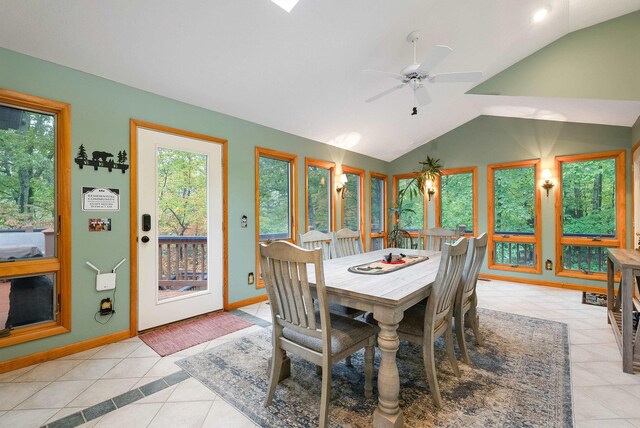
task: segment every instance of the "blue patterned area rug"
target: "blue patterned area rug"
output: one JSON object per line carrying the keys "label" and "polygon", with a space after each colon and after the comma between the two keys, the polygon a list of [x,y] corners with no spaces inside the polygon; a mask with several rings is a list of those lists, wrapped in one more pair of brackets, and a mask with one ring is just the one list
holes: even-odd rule
{"label": "blue patterned area rug", "polygon": [[[477,347],[472,336],[467,336],[473,367],[460,363],[462,378],[455,377],[450,369],[441,341],[437,343],[438,376],[443,400],[443,408],[438,410],[432,404],[424,372],[420,346],[402,342],[397,355],[400,378],[400,403],[407,427],[573,427],[568,332],[566,324],[488,310],[480,310],[480,319],[486,345]],[[263,407],[268,385],[267,361],[271,354],[271,328],[258,332],[179,361],[178,365],[262,427],[317,427],[321,381],[312,364],[292,355],[292,377],[278,384],[271,407]],[[364,397],[363,351],[352,357],[353,367],[346,367],[342,361],[334,365],[332,379],[333,397],[330,404],[330,427],[369,427],[372,423],[372,414],[377,404],[377,390],[374,378],[374,396],[370,400]],[[375,374],[379,366],[379,353],[376,351]]]}

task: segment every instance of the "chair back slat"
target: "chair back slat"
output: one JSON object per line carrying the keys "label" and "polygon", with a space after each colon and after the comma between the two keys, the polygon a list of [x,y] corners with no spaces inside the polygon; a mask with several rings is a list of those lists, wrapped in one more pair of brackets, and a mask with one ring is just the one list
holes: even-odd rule
{"label": "chair back slat", "polygon": [[334,243],[337,257],[343,257],[362,253],[363,251],[361,237],[359,232],[351,230],[347,228],[342,229],[333,233]]}
{"label": "chair back slat", "polygon": [[437,227],[418,231],[418,237],[419,245],[423,245],[423,249],[433,251],[442,251],[444,244],[448,243],[452,243],[457,239],[458,235],[456,231],[452,231],[444,228]]}
{"label": "chair back slat", "polygon": [[455,295],[457,291],[464,266],[465,258],[467,250],[467,238],[460,238],[453,244],[445,244],[443,248],[440,264],[428,303],[427,318],[430,312],[431,317],[436,321],[448,315],[452,311]]}
{"label": "chair back slat", "polygon": [[488,239],[487,234],[483,232],[480,236],[472,238],[469,241],[467,255],[463,272],[461,279],[460,290],[462,294],[460,302],[465,303],[471,296],[475,290],[478,277],[486,252]]}
{"label": "chair back slat", "polygon": [[315,266],[316,280],[316,294],[322,305],[326,298],[326,290],[324,284],[322,257],[322,249],[306,250],[285,241],[278,241],[268,245],[259,244],[261,267],[265,281],[265,286],[270,301],[273,323],[281,325],[314,337],[322,338],[322,330],[329,327],[328,310],[326,315],[321,310],[320,327],[316,318],[312,295],[308,279],[307,264]]}
{"label": "chair back slat", "polygon": [[311,250],[317,248],[322,248],[323,260],[328,260],[336,257],[336,250],[335,248],[332,234],[320,232],[320,231],[313,230],[303,234],[298,234],[298,245],[305,249]]}

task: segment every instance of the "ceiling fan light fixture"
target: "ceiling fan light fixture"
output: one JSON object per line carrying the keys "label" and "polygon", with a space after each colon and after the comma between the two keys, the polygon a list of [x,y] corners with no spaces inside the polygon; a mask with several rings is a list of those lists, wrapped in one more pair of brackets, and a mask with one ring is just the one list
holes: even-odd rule
{"label": "ceiling fan light fixture", "polygon": [[550,10],[550,8],[548,7],[544,7],[539,9],[532,15],[532,22],[537,23],[542,22],[547,16]]}

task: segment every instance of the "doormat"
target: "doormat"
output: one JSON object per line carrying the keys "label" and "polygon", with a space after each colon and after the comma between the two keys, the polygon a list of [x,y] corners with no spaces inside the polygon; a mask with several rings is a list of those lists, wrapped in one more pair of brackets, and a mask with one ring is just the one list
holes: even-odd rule
{"label": "doormat", "polygon": [[214,313],[196,318],[182,321],[147,332],[139,335],[139,338],[161,356],[166,356],[188,348],[254,325],[253,323],[225,312]]}
{"label": "doormat", "polygon": [[598,293],[582,292],[582,303],[591,305],[607,307],[607,295]]}

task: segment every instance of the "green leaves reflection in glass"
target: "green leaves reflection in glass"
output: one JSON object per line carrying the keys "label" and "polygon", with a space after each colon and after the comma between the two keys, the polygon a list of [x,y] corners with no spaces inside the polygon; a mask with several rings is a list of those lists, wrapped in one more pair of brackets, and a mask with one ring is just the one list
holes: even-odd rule
{"label": "green leaves reflection in glass", "polygon": [[440,180],[441,186],[440,192],[441,210],[441,227],[452,230],[457,229],[458,225],[466,225],[466,233],[473,233],[473,173],[463,173],[442,175]]}
{"label": "green leaves reflection in glass", "polygon": [[383,194],[384,188],[384,180],[372,176],[371,181],[371,232],[380,232],[384,230],[385,225],[383,224],[384,220],[384,215],[383,211],[385,194]]}
{"label": "green leaves reflection in glass", "polygon": [[562,182],[563,236],[588,236],[615,237],[616,233],[616,181],[616,159],[601,159],[578,162],[567,162],[562,165]]}
{"label": "green leaves reflection in glass", "polygon": [[165,148],[157,148],[157,181],[158,210],[160,214],[158,220],[158,230],[161,235],[172,236],[207,236],[207,155]]}
{"label": "green leaves reflection in glass", "polygon": [[346,173],[347,178],[346,191],[347,192],[343,201],[344,213],[344,227],[356,231],[360,230],[360,175],[356,174]]}
{"label": "green leaves reflection in glass", "polygon": [[331,201],[330,196],[331,170],[312,165],[308,165],[308,207],[307,207],[309,226],[309,230],[316,230],[327,233],[330,229],[330,213]]}
{"label": "green leaves reflection in glass", "polygon": [[53,116],[0,105],[0,229],[21,229],[26,226],[32,226],[36,228],[50,228],[54,226],[55,204],[54,186],[55,180],[55,163],[51,160],[55,159],[55,121]]}
{"label": "green leaves reflection in glass", "polygon": [[259,161],[259,210],[260,240],[275,239],[287,239],[291,237],[290,226],[290,181],[289,176],[290,172],[290,162],[288,161],[260,156]]}
{"label": "green leaves reflection in glass", "polygon": [[496,234],[533,234],[535,230],[535,166],[515,168],[501,169],[494,170],[494,229]]}

